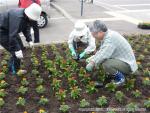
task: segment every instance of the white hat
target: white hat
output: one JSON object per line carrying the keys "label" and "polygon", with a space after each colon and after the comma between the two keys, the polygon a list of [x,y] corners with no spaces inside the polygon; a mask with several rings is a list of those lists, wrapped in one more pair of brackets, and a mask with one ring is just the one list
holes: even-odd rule
{"label": "white hat", "polygon": [[75,23],[74,30],[74,35],[78,36],[82,36],[86,34],[88,29],[85,23],[81,22],[82,21],[78,21]]}
{"label": "white hat", "polygon": [[29,18],[35,21],[39,21],[38,20],[40,17],[42,10],[42,8],[40,7],[41,6],[35,3],[34,3],[32,4],[28,7],[25,9],[25,13],[28,17]]}

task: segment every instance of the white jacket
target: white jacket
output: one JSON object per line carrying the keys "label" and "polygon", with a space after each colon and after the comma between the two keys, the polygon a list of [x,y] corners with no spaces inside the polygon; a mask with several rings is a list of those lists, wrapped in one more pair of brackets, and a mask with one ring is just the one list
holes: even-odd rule
{"label": "white jacket", "polygon": [[[84,43],[88,44],[88,46],[85,50],[86,54],[90,54],[91,52],[95,51],[96,48],[95,39],[92,35],[88,27],[87,32],[83,37],[82,37],[80,41]],[[70,34],[68,41],[69,48],[73,48],[73,41],[75,41],[76,42],[79,37],[75,36],[74,31],[74,29]]]}

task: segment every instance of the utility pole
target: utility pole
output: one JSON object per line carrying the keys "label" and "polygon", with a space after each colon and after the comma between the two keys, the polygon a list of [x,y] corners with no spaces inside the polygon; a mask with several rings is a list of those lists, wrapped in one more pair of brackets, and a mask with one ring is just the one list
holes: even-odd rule
{"label": "utility pole", "polygon": [[83,16],[83,4],[84,0],[81,0],[81,16]]}

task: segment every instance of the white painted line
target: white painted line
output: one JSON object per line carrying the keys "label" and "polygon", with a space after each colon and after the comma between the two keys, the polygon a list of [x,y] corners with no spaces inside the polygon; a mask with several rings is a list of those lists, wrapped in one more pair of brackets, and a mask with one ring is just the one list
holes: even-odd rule
{"label": "white painted line", "polygon": [[65,17],[58,17],[54,18],[50,18],[50,20],[54,20],[65,19]]}
{"label": "white painted line", "polygon": [[115,11],[119,13],[119,12],[123,13],[123,12],[127,13],[128,12],[150,12],[150,9],[143,9],[137,10],[139,9],[135,10],[131,10],[119,11]]}
{"label": "white painted line", "polygon": [[106,12],[107,14],[120,18],[125,21],[127,21],[136,25],[137,25],[141,22],[144,22],[142,20],[136,19],[132,17],[127,16],[123,14],[112,12]]}
{"label": "white painted line", "polygon": [[[118,11],[119,9],[119,7],[113,6],[112,5],[100,2],[97,0],[95,0],[94,3],[96,5],[98,5],[105,8],[106,9],[110,10],[108,11],[106,11],[106,13],[113,16],[117,18],[121,18],[123,20],[131,23],[136,25],[140,24],[138,23],[143,21],[142,20],[136,19],[135,18],[119,13],[122,11]],[[130,10],[125,9],[121,12],[129,12]],[[117,11],[116,9],[117,7]]]}
{"label": "white painted line", "polygon": [[117,18],[113,17],[115,18],[99,18],[87,19],[80,19],[81,21],[87,23],[88,22],[92,22],[96,20],[107,21],[114,21],[123,20],[121,18]]}
{"label": "white painted line", "polygon": [[54,3],[51,3],[52,6],[57,9],[57,10],[63,14],[63,16],[64,16],[69,19],[72,23],[75,23],[75,19],[66,11],[59,6]]}
{"label": "white painted line", "polygon": [[150,4],[127,4],[125,5],[113,5],[116,6],[122,6],[120,7],[125,6],[134,6],[132,7],[137,6],[149,6]]}
{"label": "white painted line", "polygon": [[121,9],[125,11],[129,11],[129,9],[118,6],[114,6],[117,7],[119,9]]}
{"label": "white painted line", "polygon": [[123,8],[118,6],[112,5],[98,1],[99,0],[94,0],[93,4],[94,3],[96,5],[103,7],[108,10],[112,11],[119,10],[129,10],[125,8]]}

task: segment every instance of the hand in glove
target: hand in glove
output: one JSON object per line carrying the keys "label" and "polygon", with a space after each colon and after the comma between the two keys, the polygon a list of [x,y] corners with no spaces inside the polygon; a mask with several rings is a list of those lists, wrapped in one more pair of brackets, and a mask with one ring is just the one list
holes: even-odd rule
{"label": "hand in glove", "polygon": [[88,65],[87,63],[86,70],[88,71],[92,71],[95,65],[95,64],[92,60]]}
{"label": "hand in glove", "polygon": [[79,55],[79,59],[82,59],[86,54],[85,50],[84,52],[83,52]]}
{"label": "hand in glove", "polygon": [[29,42],[29,46],[31,49],[34,45],[32,41]]}
{"label": "hand in glove", "polygon": [[91,61],[94,57],[94,55],[86,59],[86,63],[90,63]]}
{"label": "hand in glove", "polygon": [[69,49],[71,50],[71,53],[73,57],[77,57],[77,55],[74,49],[74,48]]}
{"label": "hand in glove", "polygon": [[22,50],[18,50],[20,51],[16,51],[15,54],[18,59],[24,58],[23,57],[23,55]]}

